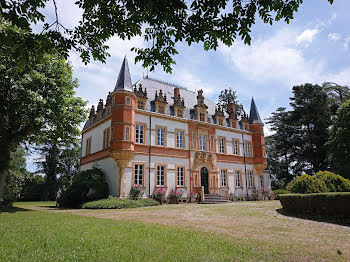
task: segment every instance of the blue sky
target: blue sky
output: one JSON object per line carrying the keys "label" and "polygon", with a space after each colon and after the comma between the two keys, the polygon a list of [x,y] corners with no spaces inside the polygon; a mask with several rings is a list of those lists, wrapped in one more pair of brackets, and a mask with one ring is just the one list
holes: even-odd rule
{"label": "blue sky", "polygon": [[[275,23],[271,26],[264,24],[257,19],[257,23],[252,27],[252,41],[250,47],[238,39],[232,47],[221,46],[215,51],[204,52],[201,44],[194,44],[189,47],[185,44],[176,44],[179,54],[175,56],[176,63],[173,67],[173,74],[166,74],[160,67],[154,72],[149,72],[149,76],[176,83],[193,90],[203,89],[205,97],[215,102],[221,90],[230,87],[237,91],[238,99],[249,112],[250,98],[254,97],[262,119],[268,118],[272,112],[281,106],[288,107],[292,86],[305,83],[321,84],[327,81],[350,85],[350,17],[347,12],[350,8],[350,0],[335,0],[333,5],[329,4],[327,0],[309,0],[304,2],[293,20],[288,24],[281,22]],[[112,38],[109,42],[111,56],[105,64],[96,61],[84,66],[77,53],[71,52],[70,60],[74,69],[74,75],[79,81],[80,86],[77,91],[77,95],[87,100],[89,107],[96,104],[100,98],[105,99],[108,92],[113,90],[115,85],[123,57],[127,56],[129,63],[132,81],[135,82],[148,72],[139,64],[134,64],[135,54],[129,50],[134,46],[141,47],[147,45],[140,36],[128,41],[123,41],[117,38]],[[82,12],[73,5],[74,1],[58,0],[58,7],[59,16],[62,23],[68,27],[75,26]],[[45,11],[48,17],[54,19],[53,7],[48,7]],[[35,169],[29,160],[28,165],[29,170]],[[271,133],[266,125],[265,134]]]}

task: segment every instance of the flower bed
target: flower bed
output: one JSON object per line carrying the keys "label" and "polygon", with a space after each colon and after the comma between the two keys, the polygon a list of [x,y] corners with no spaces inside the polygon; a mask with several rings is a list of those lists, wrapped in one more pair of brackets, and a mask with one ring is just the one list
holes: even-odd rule
{"label": "flower bed", "polygon": [[85,209],[116,209],[133,208],[149,206],[156,206],[160,204],[156,201],[152,199],[143,199],[135,200],[119,198],[113,197],[111,196],[106,199],[103,199],[95,201],[88,202],[84,204],[83,204],[82,208]]}
{"label": "flower bed", "polygon": [[280,201],[284,210],[288,212],[299,214],[315,214],[331,216],[335,216],[350,217],[350,192],[340,192],[336,193],[323,193],[301,194],[289,194],[279,195]]}

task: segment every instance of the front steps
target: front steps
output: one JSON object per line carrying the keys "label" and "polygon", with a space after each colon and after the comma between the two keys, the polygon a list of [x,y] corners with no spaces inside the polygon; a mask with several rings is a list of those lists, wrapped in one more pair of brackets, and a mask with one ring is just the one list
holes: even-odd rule
{"label": "front steps", "polygon": [[210,194],[205,194],[204,197],[204,201],[200,201],[199,204],[221,204],[230,203],[230,201],[218,195]]}

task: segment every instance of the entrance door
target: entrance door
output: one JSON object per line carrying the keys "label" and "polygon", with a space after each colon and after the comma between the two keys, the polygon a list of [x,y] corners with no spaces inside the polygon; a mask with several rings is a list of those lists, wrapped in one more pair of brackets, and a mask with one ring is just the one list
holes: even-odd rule
{"label": "entrance door", "polygon": [[201,170],[201,186],[204,186],[204,192],[205,194],[209,194],[209,184],[208,175],[208,171],[204,166]]}

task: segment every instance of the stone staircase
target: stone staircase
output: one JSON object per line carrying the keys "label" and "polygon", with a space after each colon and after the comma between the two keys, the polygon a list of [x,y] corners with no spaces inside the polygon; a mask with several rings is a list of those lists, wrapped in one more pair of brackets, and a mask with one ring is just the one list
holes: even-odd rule
{"label": "stone staircase", "polygon": [[221,204],[230,203],[230,201],[218,195],[210,194],[205,194],[204,197],[204,201],[200,201],[199,204]]}

